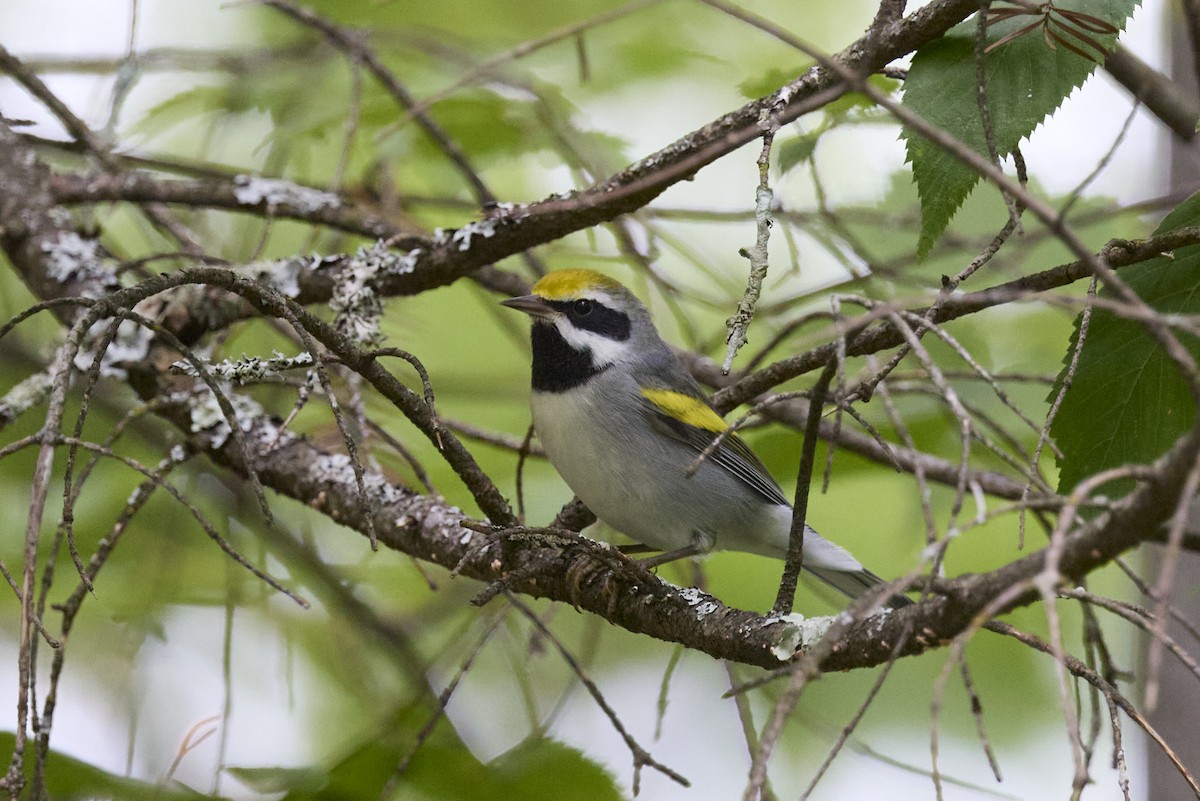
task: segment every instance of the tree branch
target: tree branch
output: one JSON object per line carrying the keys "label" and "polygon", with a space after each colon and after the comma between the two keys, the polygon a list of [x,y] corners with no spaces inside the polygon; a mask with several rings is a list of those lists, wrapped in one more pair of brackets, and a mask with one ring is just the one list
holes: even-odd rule
{"label": "tree branch", "polygon": [[1195,137],[1197,124],[1200,119],[1200,104],[1186,94],[1177,83],[1154,69],[1124,47],[1119,45],[1105,59],[1104,66],[1107,72],[1149,110],[1178,137],[1189,142]]}
{"label": "tree branch", "polygon": [[[410,295],[451,283],[486,265],[641,208],[672,185],[691,178],[698,170],[762,135],[760,124],[765,115],[781,126],[821,106],[848,91],[840,77],[818,64],[777,92],[739,108],[584,190],[534,203],[488,208],[483,220],[468,224],[427,243],[414,244],[412,271],[386,278],[378,289],[384,295]],[[975,0],[937,0],[898,22],[887,21],[833,57],[849,70],[867,75],[939,36],[977,9]],[[332,282],[328,275],[312,275],[302,270],[297,277],[301,293],[295,298],[302,303],[326,302],[332,294]]]}
{"label": "tree branch", "polygon": [[[936,325],[1001,304],[1032,297],[1051,289],[1063,287],[1083,278],[1092,277],[1087,260],[1080,259],[1054,268],[1018,278],[978,292],[968,293],[947,300],[930,319]],[[718,411],[725,412],[750,400],[784,382],[822,366],[833,356],[837,343],[831,342],[791,358],[779,361],[747,375],[716,393],[712,400]],[[1139,263],[1182,247],[1200,243],[1200,227],[1188,227],[1146,240],[1111,240],[1095,255],[1114,269]],[[846,356],[860,356],[897,346],[904,342],[903,333],[886,320],[849,339],[846,345]],[[913,315],[923,317],[929,309],[924,307],[910,310]]]}
{"label": "tree branch", "polygon": [[[363,477],[373,503],[362,503],[358,482],[347,464],[259,415],[242,422],[243,443],[192,434],[193,420],[185,400],[162,406],[162,413],[222,465],[243,476],[258,475],[266,486],[313,507],[342,524],[364,533],[374,530],[385,545],[485,582],[507,581],[510,590],[570,603],[626,628],[730,660],[770,667],[791,656],[801,639],[794,624],[729,607],[704,593],[673,587],[603,545],[583,538],[564,539],[549,548],[486,531],[441,501],[392,485],[374,471]],[[838,78],[818,66],[781,91],[730,114],[583,192],[522,207],[497,209],[487,219],[423,244],[411,272],[389,277],[383,292],[405,295],[448,283],[494,260],[639,208],[671,185],[758,135],[763,113],[783,123],[845,91]],[[47,170],[10,130],[0,126],[0,181],[11,190],[0,198],[0,243],[36,294],[48,298],[84,293],[104,296],[121,308],[122,298],[137,299],[131,290],[113,291],[111,273],[82,270],[78,260],[64,274],[54,260],[69,232],[51,213],[55,202]],[[919,653],[953,637],[1005,590],[1039,574],[1047,555],[1039,551],[992,572],[945,582],[944,595],[877,619],[851,624],[829,649],[823,669],[866,667],[886,661],[910,624],[919,633],[904,644],[902,654]],[[1150,537],[1176,495],[1200,445],[1200,435],[1193,431],[1162,459],[1153,475],[1114,511],[1068,535],[1056,560],[1064,576],[1078,578]],[[874,33],[837,56],[849,68],[866,72],[936,36],[977,8],[972,0],[942,0]],[[1076,263],[947,302],[935,317],[937,323],[1089,275],[1087,264]],[[833,353],[819,349],[751,375],[718,396],[725,409],[751,397],[830,358]],[[1109,264],[1131,263],[1199,239],[1194,229],[1145,243],[1115,243],[1106,252]],[[900,343],[900,334],[884,323],[852,339],[846,352],[854,356]],[[235,289],[220,270],[198,270],[164,279],[154,292],[194,279]],[[150,361],[133,383],[147,396],[161,395],[163,374]],[[342,359],[381,386],[391,375],[371,373],[374,360]],[[325,288],[320,281],[306,285],[300,301],[321,301]],[[1036,601],[1036,591],[1014,598],[1009,606]],[[274,206],[297,212],[286,198]]]}

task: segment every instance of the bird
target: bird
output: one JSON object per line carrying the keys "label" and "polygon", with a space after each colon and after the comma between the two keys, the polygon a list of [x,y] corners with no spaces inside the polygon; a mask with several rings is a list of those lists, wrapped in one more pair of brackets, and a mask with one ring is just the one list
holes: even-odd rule
{"label": "bird", "polygon": [[[787,498],[756,455],[709,403],[706,394],[659,334],[645,305],[617,280],[591,269],[564,269],[545,274],[532,286],[530,294],[502,300],[501,305],[526,313],[532,320],[531,410],[534,429],[551,464],[576,496],[605,524],[660,555],[643,561],[651,565],[721,549],[786,559],[793,510]],[[853,599],[884,582],[845,549],[804,526],[803,569]],[[697,459],[718,435],[725,435],[718,446],[695,466]],[[888,601],[892,607],[911,602],[898,594]]]}

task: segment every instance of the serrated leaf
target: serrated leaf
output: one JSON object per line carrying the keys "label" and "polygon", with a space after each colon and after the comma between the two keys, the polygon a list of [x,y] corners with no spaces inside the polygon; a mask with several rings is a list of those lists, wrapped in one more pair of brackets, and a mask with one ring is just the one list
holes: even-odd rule
{"label": "serrated leaf", "polygon": [[1196,225],[1200,217],[1200,191],[1181,203],[1165,215],[1155,231],[1154,236],[1159,236],[1169,232]]}
{"label": "serrated leaf", "polygon": [[564,797],[562,788],[569,788],[571,801],[620,801],[623,797],[611,775],[603,768],[576,749],[551,739],[531,737],[489,763],[497,787],[509,789],[508,793],[494,797],[520,798],[524,801],[556,801]]}
{"label": "serrated leaf", "polygon": [[[1160,456],[1195,423],[1196,408],[1186,382],[1175,364],[1139,322],[1118,317],[1108,310],[1094,309],[1075,375],[1050,430],[1064,453],[1059,463],[1059,493],[1068,492],[1087,476],[1125,464],[1147,464]],[[1200,314],[1200,245],[1178,249],[1172,258],[1160,257],[1121,269],[1120,276],[1149,306],[1164,314]],[[1200,192],[1184,202],[1164,218],[1155,235],[1200,223]],[[1082,315],[1077,320],[1062,370],[1051,393],[1060,391],[1078,336]],[[1200,341],[1175,330],[1176,335],[1194,357],[1200,358]],[[1104,487],[1109,495],[1121,494],[1131,486],[1127,482]],[[1100,290],[1101,297],[1113,297],[1112,291]]]}
{"label": "serrated leaf", "polygon": [[[1040,25],[996,47],[985,56],[988,105],[998,153],[1004,157],[1060,106],[1067,96],[1087,79],[1098,64],[1066,47],[1048,45]],[[973,17],[917,51],[905,83],[904,106],[958,139],[983,156],[988,154],[977,98],[975,51],[976,22]],[[921,201],[922,223],[917,253],[923,259],[979,179],[977,173],[949,153],[906,127],[902,133]],[[1054,7],[1094,15],[1121,29],[1140,0],[1060,0]],[[1016,15],[989,25],[987,41],[996,43],[1016,33],[1037,18],[1027,15]],[[1116,34],[1087,32],[1088,37],[1106,50],[1115,46]]]}

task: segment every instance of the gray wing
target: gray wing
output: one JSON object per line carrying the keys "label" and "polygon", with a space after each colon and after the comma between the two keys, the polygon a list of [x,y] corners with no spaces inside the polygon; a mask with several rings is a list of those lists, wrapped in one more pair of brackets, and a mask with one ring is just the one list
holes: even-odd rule
{"label": "gray wing", "polygon": [[[731,433],[724,438],[721,445],[705,459],[735,476],[771,503],[786,505],[791,504],[762,463],[739,436]],[[716,433],[685,424],[665,414],[651,403],[643,401],[643,407],[653,427],[662,433],[687,445],[699,454],[711,445]]]}

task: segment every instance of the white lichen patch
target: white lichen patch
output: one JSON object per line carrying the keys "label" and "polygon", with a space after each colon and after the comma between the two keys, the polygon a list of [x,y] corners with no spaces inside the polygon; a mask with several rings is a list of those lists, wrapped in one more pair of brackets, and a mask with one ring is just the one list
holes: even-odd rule
{"label": "white lichen patch", "polygon": [[466,516],[460,508],[447,504],[441,498],[429,498],[426,503],[423,516],[422,525],[425,529],[435,529],[440,530],[447,534],[461,530],[461,525]]}
{"label": "white lichen patch", "polygon": [[416,249],[403,255],[390,250],[383,241],[362,247],[346,261],[336,275],[330,307],[336,314],[335,325],[340,332],[358,345],[372,345],[383,338],[379,326],[382,313],[382,300],[377,290],[379,278],[385,275],[398,275],[411,273],[414,269],[421,250]]}
{"label": "white lichen patch", "polygon": [[421,248],[415,248],[402,255],[397,254],[389,251],[389,255],[393,260],[389,266],[387,272],[393,275],[401,275],[410,274],[414,272],[420,256],[423,252]]}
{"label": "white lichen patch", "polygon": [[867,620],[873,620],[875,624],[874,631],[876,634],[881,633],[893,610],[891,607],[880,607],[870,611],[867,616]]}
{"label": "white lichen patch", "polygon": [[719,610],[721,605],[711,596],[691,586],[680,591],[681,598],[695,611],[697,619],[703,619]]}
{"label": "white lichen patch", "polygon": [[48,398],[51,392],[53,383],[50,373],[42,371],[31,375],[14,386],[0,400],[0,420],[12,420],[29,409],[42,403]]}
{"label": "white lichen patch", "polygon": [[271,276],[273,280],[272,286],[286,297],[294,299],[300,295],[300,288],[299,279],[302,268],[304,270],[306,259],[286,259],[277,265],[276,269],[272,271]]}
{"label": "white lichen patch", "polygon": [[[142,363],[148,355],[153,336],[151,331],[131,320],[123,320],[119,325],[115,336],[107,346],[100,360],[100,376],[123,379],[128,375],[123,365]],[[74,366],[81,371],[88,371],[95,360],[97,347],[111,324],[109,320],[101,320],[92,325],[74,358]]]}
{"label": "white lichen patch", "polygon": [[340,257],[297,256],[279,260],[255,262],[245,267],[245,272],[256,281],[277,290],[286,297],[294,299],[300,295],[300,278],[303,272],[315,270],[327,261],[340,261]]}
{"label": "white lichen patch", "polygon": [[803,616],[795,615],[801,619],[793,622],[801,629],[801,648],[807,648],[813,646],[826,634],[840,618],[835,616],[821,616],[809,618],[803,618]]}
{"label": "white lichen patch", "polygon": [[351,458],[345,454],[329,454],[317,458],[312,464],[311,472],[316,480],[321,483],[336,484],[347,484],[352,485],[356,482]]}
{"label": "white lichen patch", "polygon": [[406,490],[391,483],[379,472],[369,471],[364,474],[363,479],[364,488],[369,496],[374,498],[384,505],[398,504],[405,500],[410,495]]}
{"label": "white lichen patch", "polygon": [[[347,497],[354,497],[357,493],[357,481],[352,460],[345,454],[331,454],[322,456],[314,460],[311,469],[313,476],[319,483],[342,486],[344,492],[353,493]],[[364,470],[363,479],[363,488],[368,497],[379,504],[388,505],[399,503],[406,499],[407,493],[403,489],[392,484],[378,472]]]}
{"label": "white lichen patch", "polygon": [[330,304],[334,311],[355,314],[363,319],[347,321],[346,325],[359,330],[358,336],[369,334],[372,327],[371,317],[375,314],[376,292],[380,278],[407,275],[414,272],[424,251],[418,247],[403,253],[391,249],[383,239],[372,244],[360,247],[354,255],[315,255],[252,264],[247,270],[257,281],[274,287],[290,298],[298,297],[300,289],[299,280],[303,272],[316,272],[324,268],[333,268],[334,291]]}
{"label": "white lichen patch", "polygon": [[[191,429],[193,433],[207,432],[211,439],[211,447],[218,448],[223,446],[232,432],[216,397],[211,391],[189,397],[191,417]],[[242,432],[249,432],[253,427],[257,419],[265,413],[262,407],[254,400],[244,395],[226,392],[225,396],[229,401],[234,413],[234,418]]]}
{"label": "white lichen patch", "polygon": [[345,270],[340,273],[334,287],[329,306],[335,313],[335,328],[355,344],[370,345],[382,339],[380,324],[382,313],[382,303],[371,282],[371,275],[353,270]]}
{"label": "white lichen patch", "polygon": [[[234,360],[227,359],[206,365],[211,374],[219,380],[241,385],[282,381],[284,372],[297,369],[307,369],[313,365],[313,357],[306,351],[291,357],[285,356],[277,351],[269,358],[254,357],[243,355],[242,359]],[[180,359],[172,364],[171,369],[175,372],[193,377],[199,377],[199,371],[189,362]]]}
{"label": "white lichen patch", "polygon": [[277,290],[287,298],[296,298],[299,294],[299,279],[300,271],[305,268],[309,260],[300,256],[274,261],[262,261],[249,263],[244,269],[244,273],[259,283]]}
{"label": "white lichen patch", "polygon": [[772,652],[779,660],[784,662],[792,660],[797,652],[811,648],[818,643],[838,620],[838,616],[824,616],[807,618],[797,612],[781,617],[770,618],[770,623],[783,622],[783,631]]}
{"label": "white lichen patch", "polygon": [[792,625],[786,625],[780,638],[771,649],[772,654],[781,662],[788,662],[794,657],[799,647],[801,639],[801,633],[799,627]]}
{"label": "white lichen patch", "polygon": [[467,224],[460,228],[448,231],[441,229],[435,230],[436,239],[439,244],[450,244],[456,246],[461,253],[468,250],[474,237],[490,238],[494,236],[500,221],[494,218],[490,218],[485,220],[475,221]]}
{"label": "white lichen patch", "polygon": [[248,175],[237,175],[234,179],[235,187],[234,194],[237,202],[246,205],[254,205],[265,204],[269,207],[276,207],[285,204],[293,206],[302,214],[328,208],[338,208],[342,203],[336,194],[298,185],[289,181]]}
{"label": "white lichen patch", "polygon": [[43,242],[42,250],[46,255],[45,263],[47,276],[62,285],[76,282],[99,285],[85,288],[84,296],[99,297],[103,289],[114,282],[113,271],[106,265],[98,240],[84,237],[73,231],[59,231],[54,239]]}
{"label": "white lichen patch", "polygon": [[383,275],[402,275],[412,273],[423,249],[415,248],[402,254],[390,248],[385,240],[378,240],[368,246],[361,246],[354,256],[349,258],[348,265],[351,269],[366,272],[374,276]]}

